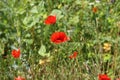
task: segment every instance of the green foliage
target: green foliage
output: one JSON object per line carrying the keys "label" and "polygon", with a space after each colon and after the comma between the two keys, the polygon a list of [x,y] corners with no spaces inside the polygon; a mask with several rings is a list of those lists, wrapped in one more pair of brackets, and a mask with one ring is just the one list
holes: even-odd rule
{"label": "green foliage", "polygon": [[[120,53],[119,55],[120,49],[120,11],[120,4],[119,0],[116,0],[115,3],[111,3],[110,0],[100,0],[99,3],[94,0],[38,0],[0,0],[0,80],[13,80],[17,76],[22,76],[26,78],[26,80],[57,80],[55,79],[62,80],[97,80],[99,74],[104,73],[108,74],[111,78],[113,80],[120,77]],[[63,31],[70,37],[70,41],[62,44],[55,44],[50,41],[51,34],[56,31]],[[51,25],[45,25],[44,20],[50,15],[55,15],[57,19],[56,23]],[[14,59],[11,54],[12,49],[19,48],[21,49],[21,57],[18,59]],[[69,56],[76,50],[79,54],[75,59],[69,59]],[[105,52],[104,48],[104,43],[108,43],[112,45],[111,46],[109,51]],[[95,13],[91,10],[96,6],[98,11]],[[42,60],[46,63],[42,65],[39,64],[39,60]]]}
{"label": "green foliage", "polygon": [[38,52],[40,56],[41,55],[43,57],[50,57],[50,53],[46,53],[46,48],[42,43],[41,47]]}

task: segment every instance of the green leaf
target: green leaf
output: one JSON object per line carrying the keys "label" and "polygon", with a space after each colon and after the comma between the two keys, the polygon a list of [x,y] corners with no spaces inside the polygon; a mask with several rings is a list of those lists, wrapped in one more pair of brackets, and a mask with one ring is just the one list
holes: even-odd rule
{"label": "green leaf", "polygon": [[76,0],[75,3],[77,4],[81,4],[81,1],[80,0]]}
{"label": "green leaf", "polygon": [[36,6],[34,6],[31,10],[30,12],[33,13],[38,13],[38,10]]}
{"label": "green leaf", "polygon": [[38,15],[32,16],[34,15],[30,16],[28,18],[28,16],[24,18],[23,23],[27,26],[26,29],[28,29],[32,27],[37,23],[39,23],[39,19],[40,15]]}
{"label": "green leaf", "polygon": [[46,49],[45,45],[42,44],[41,47],[38,52],[40,56],[41,55],[43,57],[49,57],[50,55],[50,53],[46,53]]}
{"label": "green leaf", "polygon": [[70,24],[77,24],[79,21],[79,16],[74,16],[70,18],[69,23]]}
{"label": "green leaf", "polygon": [[64,16],[60,13],[62,13],[60,10],[56,9],[55,9],[51,12],[51,15],[54,15],[58,18],[56,19],[60,19]]}
{"label": "green leaf", "polygon": [[88,55],[89,58],[93,58],[95,55],[95,53],[89,52]]}
{"label": "green leaf", "polygon": [[111,55],[108,53],[109,54],[105,54],[104,57],[104,62],[109,61],[111,59]]}
{"label": "green leaf", "polygon": [[26,17],[24,18],[23,23],[26,25],[30,22],[32,21],[32,16],[27,17],[29,16]]}
{"label": "green leaf", "polygon": [[30,45],[34,42],[33,41],[32,39],[23,39],[23,41]]}

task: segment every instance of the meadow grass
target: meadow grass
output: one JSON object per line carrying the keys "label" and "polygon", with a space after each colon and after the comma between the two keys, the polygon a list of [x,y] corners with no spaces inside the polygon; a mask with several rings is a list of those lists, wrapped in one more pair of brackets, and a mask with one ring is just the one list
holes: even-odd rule
{"label": "meadow grass", "polygon": [[[0,80],[13,80],[15,77],[20,76],[24,77],[27,80],[98,80],[98,74],[106,74],[112,79],[110,80],[115,80],[120,77],[120,4],[119,0],[116,0],[112,2],[110,0],[82,0],[29,0],[1,0],[0,3]],[[59,44],[55,44],[55,43],[50,41],[50,37],[52,33],[57,32],[55,31],[60,31],[65,32],[67,36],[69,36],[70,40]],[[55,24],[47,25],[44,22],[48,15],[55,15],[57,19]],[[20,48],[21,52],[20,58],[16,59],[11,55],[11,50]],[[75,50],[79,54],[74,58],[71,59],[69,56],[73,54]]]}

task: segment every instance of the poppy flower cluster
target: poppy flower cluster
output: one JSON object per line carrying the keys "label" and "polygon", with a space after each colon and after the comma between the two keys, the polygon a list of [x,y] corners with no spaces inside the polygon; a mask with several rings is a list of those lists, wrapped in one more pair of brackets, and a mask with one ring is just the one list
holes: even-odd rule
{"label": "poppy flower cluster", "polygon": [[20,49],[14,50],[16,49],[12,50],[12,56],[15,58],[19,58],[20,56]]}
{"label": "poppy flower cluster", "polygon": [[56,16],[51,15],[47,17],[45,21],[44,21],[46,25],[55,24],[56,22]]}
{"label": "poppy flower cluster", "polygon": [[99,80],[112,80],[105,74],[99,74]]}
{"label": "poppy flower cluster", "polygon": [[[54,32],[51,36],[50,38],[51,42],[55,43],[56,44],[62,43],[68,41],[69,39],[69,37],[63,32]],[[49,25],[57,23],[56,22],[56,16],[50,15],[44,20],[46,21],[44,21],[46,25]]]}

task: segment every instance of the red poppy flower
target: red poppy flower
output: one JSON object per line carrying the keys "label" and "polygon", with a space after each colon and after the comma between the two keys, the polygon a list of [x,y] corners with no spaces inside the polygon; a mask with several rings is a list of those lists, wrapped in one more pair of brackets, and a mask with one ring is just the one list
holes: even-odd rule
{"label": "red poppy flower", "polygon": [[56,22],[56,16],[54,16],[50,15],[50,17],[49,15],[45,21],[45,24],[50,25],[51,24],[55,24]]}
{"label": "red poppy flower", "polygon": [[92,9],[93,13],[96,13],[98,11],[97,7],[93,7]]}
{"label": "red poppy flower", "polygon": [[24,80],[26,79],[19,76],[13,80]]}
{"label": "red poppy flower", "polygon": [[12,50],[12,56],[15,58],[19,58],[20,56],[20,49],[16,50]]}
{"label": "red poppy flower", "polygon": [[100,74],[99,76],[99,80],[112,80],[105,74]]}
{"label": "red poppy flower", "polygon": [[78,54],[79,53],[75,51],[72,55],[69,56],[70,59],[76,58]]}
{"label": "red poppy flower", "polygon": [[56,32],[52,34],[50,39],[52,40],[50,41],[54,43],[57,44],[68,41],[69,40],[69,36],[68,38],[67,35],[63,32]]}

